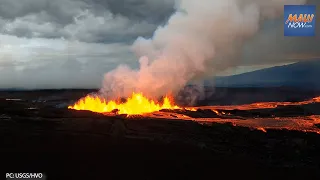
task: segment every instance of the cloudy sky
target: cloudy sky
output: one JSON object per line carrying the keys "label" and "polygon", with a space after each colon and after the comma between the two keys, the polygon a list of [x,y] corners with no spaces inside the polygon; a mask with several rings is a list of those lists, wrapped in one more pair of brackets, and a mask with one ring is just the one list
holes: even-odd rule
{"label": "cloudy sky", "polygon": [[[138,59],[131,50],[131,44],[140,36],[150,38],[159,25],[163,25],[174,11],[174,0],[0,0],[0,88],[96,88],[100,87],[103,74],[113,69],[120,64],[127,64],[133,67],[137,67]],[[249,40],[243,49],[243,56],[238,58],[240,67],[218,73],[222,75],[228,75],[276,65],[310,59],[320,58],[320,49],[319,26],[317,26],[318,37],[283,37],[282,16],[278,20],[265,22],[260,32],[253,38]],[[308,3],[320,5],[320,0],[313,0]],[[320,14],[318,8],[316,14]],[[316,24],[319,24],[319,17]]]}

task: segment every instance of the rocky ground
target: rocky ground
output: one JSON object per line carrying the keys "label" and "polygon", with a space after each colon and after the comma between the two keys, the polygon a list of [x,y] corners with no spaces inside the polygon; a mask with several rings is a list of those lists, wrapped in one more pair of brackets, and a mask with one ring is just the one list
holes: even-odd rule
{"label": "rocky ground", "polygon": [[[49,179],[113,179],[118,178],[161,179],[172,178],[176,179],[189,178],[203,179],[214,178],[222,179],[229,178],[269,179],[273,178],[300,179],[320,179],[320,173],[319,163],[320,135],[315,132],[307,132],[282,129],[269,129],[265,132],[261,129],[239,126],[224,120],[223,112],[232,117],[236,121],[273,116],[284,118],[318,115],[319,103],[280,107],[270,109],[262,108],[247,110],[222,109],[217,112],[204,109],[193,112],[189,111],[177,112],[160,112],[160,117],[150,116],[136,116],[130,117],[120,116],[107,116],[85,111],[67,110],[66,105],[85,95],[88,91],[35,91],[31,92],[0,92],[0,144],[2,171],[7,172],[44,172]],[[222,123],[200,123],[189,119],[179,118],[179,114],[197,118],[206,118],[202,116],[218,117]],[[314,126],[319,128],[319,124],[315,123]],[[177,117],[167,118],[172,115]]]}

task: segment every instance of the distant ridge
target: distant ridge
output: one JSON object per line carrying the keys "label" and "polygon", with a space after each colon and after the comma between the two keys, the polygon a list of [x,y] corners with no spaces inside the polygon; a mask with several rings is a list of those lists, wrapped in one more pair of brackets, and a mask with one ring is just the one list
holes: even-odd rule
{"label": "distant ridge", "polygon": [[306,60],[300,62],[288,65],[278,66],[264,69],[232,76],[220,77],[216,77],[215,82],[216,87],[293,87],[303,89],[320,89],[320,60]]}
{"label": "distant ridge", "polygon": [[[261,88],[265,87],[269,88],[278,87],[284,87],[304,89],[320,89],[320,60],[306,60],[300,62],[288,65],[278,66],[263,69],[245,73],[231,76],[217,77],[216,76],[214,84],[216,87],[243,88],[249,88],[254,87]],[[74,90],[90,90],[88,89],[36,89],[14,88],[4,88],[0,90],[1,91],[48,91],[53,90],[57,91]],[[211,86],[210,82],[206,80],[205,85]],[[97,89],[89,89],[93,91],[97,91]]]}
{"label": "distant ridge", "polygon": [[22,91],[25,89],[21,88],[0,88],[0,91]]}

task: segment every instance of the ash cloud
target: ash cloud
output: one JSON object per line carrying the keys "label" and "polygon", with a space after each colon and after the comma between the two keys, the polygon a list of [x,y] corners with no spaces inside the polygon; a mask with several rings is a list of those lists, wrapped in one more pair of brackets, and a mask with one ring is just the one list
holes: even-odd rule
{"label": "ash cloud", "polygon": [[239,59],[243,54],[243,50],[245,43],[255,36],[259,31],[263,22],[279,17],[282,13],[284,4],[304,4],[305,0],[280,0],[276,1],[254,0],[202,0],[201,2],[192,0],[181,0],[177,2],[175,12],[164,26],[159,26],[151,38],[147,38],[139,37],[134,43],[132,48],[139,58],[140,66],[140,70],[135,70],[125,65],[121,65],[116,69],[106,74],[101,92],[107,97],[128,96],[132,92],[142,92],[148,96],[158,97],[164,95],[169,92],[177,93],[189,82],[199,80],[240,64]]}

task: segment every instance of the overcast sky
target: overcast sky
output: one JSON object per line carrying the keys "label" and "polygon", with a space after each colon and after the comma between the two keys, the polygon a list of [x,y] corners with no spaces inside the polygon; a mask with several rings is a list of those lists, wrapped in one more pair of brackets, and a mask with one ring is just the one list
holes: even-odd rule
{"label": "overcast sky", "polygon": [[[151,37],[158,26],[164,24],[168,18],[174,11],[174,0],[0,0],[0,88],[95,88],[100,87],[103,74],[111,70],[120,64],[128,64],[133,67],[137,67],[138,59],[131,51],[131,45],[138,36]],[[320,57],[319,18],[317,20],[317,37],[306,38],[302,37],[283,37],[282,15],[278,20],[266,22],[260,32],[243,47],[243,57],[239,57],[240,68],[230,70],[219,73],[226,75],[243,72],[275,65]],[[320,5],[320,0],[313,0],[308,3]],[[320,14],[318,8],[316,14]]]}

